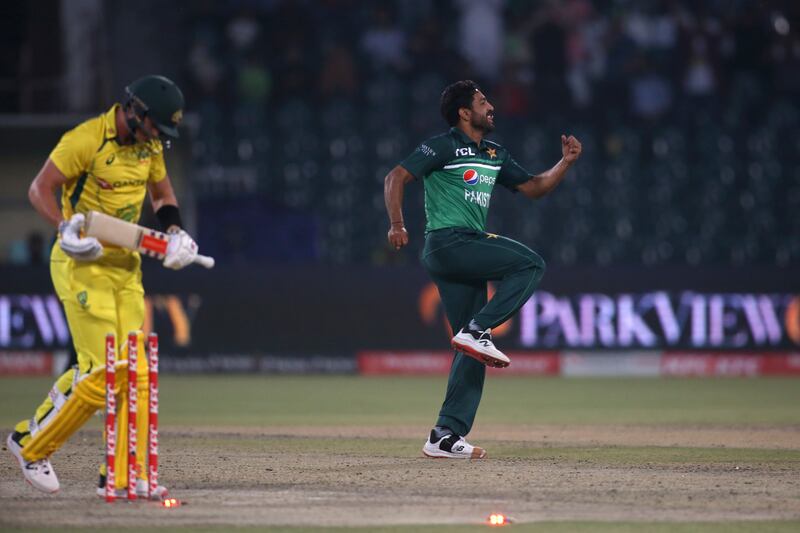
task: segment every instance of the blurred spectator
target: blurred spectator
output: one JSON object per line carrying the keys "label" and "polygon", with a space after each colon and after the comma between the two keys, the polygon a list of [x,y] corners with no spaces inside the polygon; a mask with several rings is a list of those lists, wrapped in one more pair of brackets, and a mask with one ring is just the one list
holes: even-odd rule
{"label": "blurred spectator", "polygon": [[261,33],[261,25],[252,12],[247,11],[243,11],[231,19],[227,26],[226,32],[227,36],[233,45],[234,49],[240,52],[246,52],[252,49],[255,45]]}
{"label": "blurred spectator", "polygon": [[361,40],[361,47],[374,69],[380,71],[388,69],[398,72],[402,72],[408,69],[410,65],[406,56],[406,44],[407,40],[406,33],[393,21],[393,14],[388,6],[383,3],[373,8],[372,24],[365,31]]}
{"label": "blurred spectator", "polygon": [[673,99],[672,89],[667,78],[660,73],[646,57],[642,56],[639,61],[639,65],[636,73],[631,80],[630,92],[631,96],[631,111],[634,117],[649,120],[657,120],[670,110]]}
{"label": "blurred spectator", "polygon": [[245,62],[239,69],[237,80],[238,93],[240,98],[240,103],[255,109],[262,109],[268,101],[272,85],[271,75],[266,68],[260,55],[251,52],[248,56]]}
{"label": "blurred spectator", "polygon": [[200,37],[192,46],[189,53],[189,59],[190,75],[202,94],[212,94],[216,92],[216,88],[222,77],[223,70],[218,59],[212,50],[207,38]]}
{"label": "blurred spectator", "polygon": [[631,9],[626,18],[626,31],[639,48],[646,50],[659,51],[668,51],[676,48],[678,33],[677,18],[668,12],[667,2],[638,2],[630,5]]}
{"label": "blurred spectator", "polygon": [[455,0],[455,6],[460,16],[459,21],[459,52],[469,63],[477,78],[491,82],[495,81],[499,75],[502,62],[504,25],[502,17],[503,0]]}
{"label": "blurred spectator", "polygon": [[275,74],[276,84],[276,99],[283,101],[295,98],[303,98],[310,94],[311,86],[311,74],[315,71],[311,67],[311,61],[303,40],[299,38],[295,38],[279,47],[278,57]]}
{"label": "blurred spectator", "polygon": [[800,36],[797,31],[791,32],[789,20],[780,14],[774,14],[772,22],[775,31],[769,53],[775,88],[785,95],[797,97],[800,93]]}
{"label": "blurred spectator", "polygon": [[562,111],[568,103],[566,80],[567,63],[566,44],[566,32],[563,26],[560,8],[558,4],[552,2],[534,15],[533,24],[534,29],[531,42],[534,58],[534,84],[536,107],[537,111],[548,109]]}
{"label": "blurred spectator", "polygon": [[449,69],[452,63],[452,55],[446,47],[442,45],[442,33],[441,20],[431,13],[417,22],[410,34],[407,47],[413,71],[417,76],[432,73],[441,74]]}
{"label": "blurred spectator", "polygon": [[337,97],[354,98],[358,89],[358,80],[356,62],[350,49],[341,43],[337,43],[328,47],[325,53],[319,84],[321,95],[327,98]]}
{"label": "blurred spectator", "polygon": [[605,44],[606,54],[605,75],[601,82],[602,92],[601,97],[605,105],[612,109],[621,109],[628,101],[628,81],[635,68],[637,51],[634,41],[626,34],[624,27],[624,20],[620,17],[614,17],[611,21],[606,37]]}
{"label": "blurred spectator", "polygon": [[718,91],[717,75],[711,60],[708,41],[705,36],[697,34],[691,40],[690,51],[683,80],[683,89],[696,105],[704,106],[713,104],[714,96]]}
{"label": "blurred spectator", "polygon": [[492,100],[495,106],[497,114],[505,118],[522,119],[529,114],[530,102],[530,77],[526,76],[527,72],[521,65],[514,63],[504,63],[502,75],[492,94]]}
{"label": "blurred spectator", "polygon": [[579,108],[585,109],[591,104],[594,91],[593,86],[597,78],[601,76],[605,60],[603,44],[604,33],[607,29],[604,19],[598,16],[591,4],[588,0],[572,0],[566,4],[563,15],[567,29],[567,53],[569,64],[569,69],[567,73],[567,81],[571,94],[573,103]]}

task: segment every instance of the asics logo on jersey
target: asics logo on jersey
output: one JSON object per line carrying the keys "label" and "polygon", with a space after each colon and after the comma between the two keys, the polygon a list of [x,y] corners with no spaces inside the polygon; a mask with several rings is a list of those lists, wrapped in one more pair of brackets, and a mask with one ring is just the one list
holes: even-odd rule
{"label": "asics logo on jersey", "polygon": [[479,176],[476,170],[472,169],[466,169],[463,174],[463,181],[470,185],[474,185],[479,181]]}
{"label": "asics logo on jersey", "polygon": [[111,165],[115,159],[115,154],[112,153],[107,159],[106,161],[106,165]]}

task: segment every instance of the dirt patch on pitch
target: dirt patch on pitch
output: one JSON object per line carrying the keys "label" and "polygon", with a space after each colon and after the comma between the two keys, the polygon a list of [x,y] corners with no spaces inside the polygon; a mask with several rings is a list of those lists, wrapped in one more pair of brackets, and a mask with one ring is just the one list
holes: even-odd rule
{"label": "dirt patch on pitch", "polygon": [[[692,425],[669,426],[661,425],[519,425],[480,424],[468,438],[477,443],[484,439],[506,441],[523,441],[536,446],[667,446],[690,447],[776,449],[800,449],[800,426],[763,426],[743,427]],[[427,428],[416,426],[292,426],[271,428],[267,430],[253,427],[231,428],[229,432],[243,436],[278,435],[293,437],[367,438],[384,439],[390,435],[394,438],[425,440]],[[194,433],[214,433],[218,429],[211,427],[193,428]]]}
{"label": "dirt patch on pitch", "polygon": [[[338,525],[443,524],[478,523],[492,512],[505,512],[520,521],[559,520],[653,520],[660,521],[800,519],[800,459],[784,450],[799,450],[798,428],[657,428],[638,426],[542,426],[520,427],[484,426],[474,433],[474,440],[489,448],[489,461],[428,460],[420,457],[420,428],[289,427],[266,431],[234,428],[162,429],[162,478],[174,495],[190,503],[172,511],[147,503],[106,505],[93,492],[100,455],[99,432],[82,431],[53,460],[62,484],[62,492],[54,496],[41,495],[23,483],[16,463],[6,451],[0,464],[0,526],[74,526],[78,527],[125,526]],[[764,461],[702,461],[627,463],[623,460],[570,459],[558,453],[558,447],[608,448],[675,445],[683,447],[773,449],[785,459]],[[528,458],[491,451],[515,448],[553,448],[553,454],[537,453]]]}

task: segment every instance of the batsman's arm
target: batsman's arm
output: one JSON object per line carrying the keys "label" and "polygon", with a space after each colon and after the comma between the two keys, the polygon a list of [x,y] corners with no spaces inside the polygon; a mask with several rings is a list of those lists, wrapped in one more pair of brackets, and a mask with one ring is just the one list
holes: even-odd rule
{"label": "batsman's arm", "polygon": [[582,148],[581,144],[575,137],[562,135],[561,137],[562,151],[562,159],[557,162],[552,168],[538,175],[533,176],[527,181],[516,187],[521,192],[527,197],[536,199],[544,196],[550,192],[561,182],[570,166],[577,160],[580,155]]}
{"label": "batsman's arm", "polygon": [[390,227],[387,237],[390,245],[397,250],[408,244],[408,234],[404,226],[404,222],[402,208],[403,194],[405,185],[415,179],[413,175],[400,165],[398,165],[387,174],[384,185],[384,199],[390,223]]}
{"label": "batsman's arm", "polygon": [[47,221],[53,226],[58,227],[63,220],[62,214],[56,199],[56,191],[68,181],[67,177],[58,169],[51,159],[48,158],[42,168],[32,182],[29,188],[28,193],[29,200],[37,212]]}
{"label": "batsman's arm", "polygon": [[215,262],[212,257],[198,255],[198,246],[183,228],[177,200],[168,174],[164,179],[157,182],[149,182],[148,189],[153,209],[163,229],[169,236],[169,241],[163,263],[165,267],[177,270],[181,269],[195,262],[207,268],[213,268]]}
{"label": "batsman's arm", "polygon": [[153,210],[162,225],[163,231],[170,233],[182,229],[182,222],[179,215],[177,199],[168,174],[165,178],[157,182],[150,182],[148,188]]}

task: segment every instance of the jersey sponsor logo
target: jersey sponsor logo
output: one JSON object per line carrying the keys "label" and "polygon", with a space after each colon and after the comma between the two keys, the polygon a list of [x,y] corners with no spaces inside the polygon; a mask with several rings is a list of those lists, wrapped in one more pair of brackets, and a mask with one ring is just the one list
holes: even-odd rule
{"label": "jersey sponsor logo", "polygon": [[480,174],[479,177],[479,183],[483,184],[487,184],[491,186],[495,185],[496,178],[488,175]]}
{"label": "jersey sponsor logo", "polygon": [[483,174],[479,174],[475,169],[468,169],[463,172],[462,177],[464,182],[469,185],[482,184],[486,184],[492,186],[495,184],[496,178],[494,177]]}
{"label": "jersey sponsor logo", "polygon": [[471,203],[473,203],[488,209],[491,196],[491,193],[487,192],[475,191],[467,189],[464,189],[465,196],[465,200]]}
{"label": "jersey sponsor logo", "polygon": [[456,157],[471,156],[473,156],[477,155],[473,150],[471,147],[466,147],[464,148],[456,148],[455,153]]}
{"label": "jersey sponsor logo", "polygon": [[131,179],[129,180],[125,180],[117,181],[113,182],[113,187],[116,188],[128,186],[141,186],[146,184],[146,180],[142,179]]}
{"label": "jersey sponsor logo", "polygon": [[96,182],[101,189],[107,190],[111,190],[115,188],[123,187],[128,186],[141,186],[146,184],[146,180],[122,180],[111,183],[101,178],[95,177]]}
{"label": "jersey sponsor logo", "polygon": [[479,176],[477,171],[473,169],[468,169],[463,172],[463,181],[467,184],[471,185],[475,185],[479,180]]}

